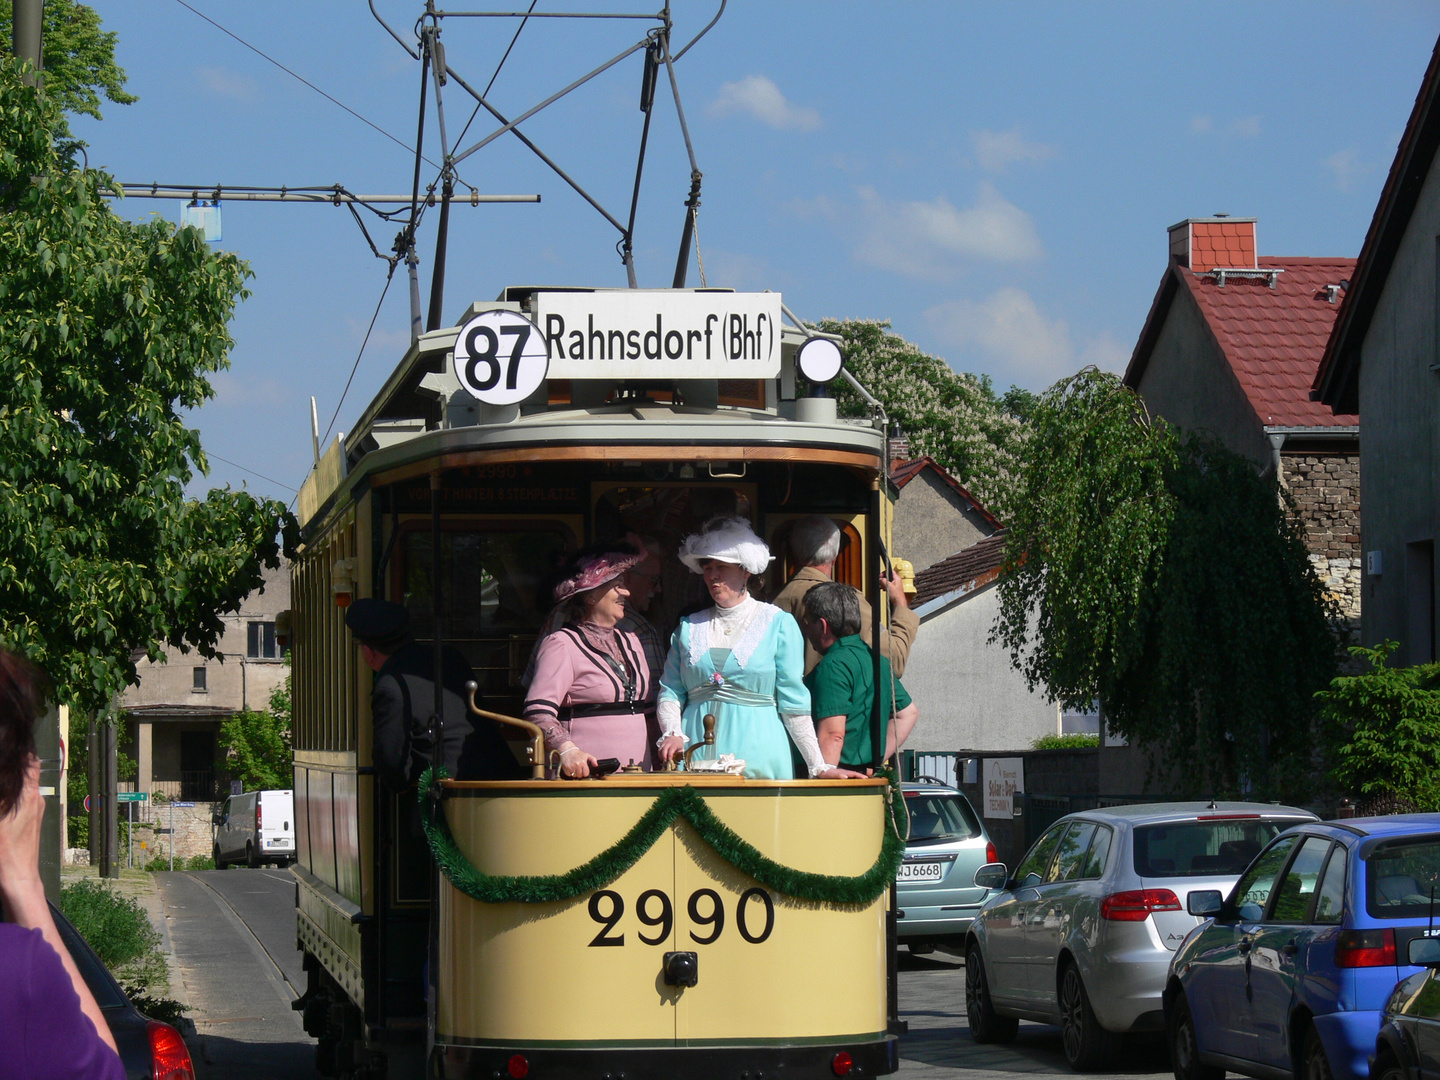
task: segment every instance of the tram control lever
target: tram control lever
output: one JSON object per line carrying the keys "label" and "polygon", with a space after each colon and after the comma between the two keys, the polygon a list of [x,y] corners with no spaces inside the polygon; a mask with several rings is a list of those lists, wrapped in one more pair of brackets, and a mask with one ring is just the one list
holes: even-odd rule
{"label": "tram control lever", "polygon": [[698,953],[691,951],[666,952],[663,957],[663,979],[666,986],[693,987],[698,984]]}

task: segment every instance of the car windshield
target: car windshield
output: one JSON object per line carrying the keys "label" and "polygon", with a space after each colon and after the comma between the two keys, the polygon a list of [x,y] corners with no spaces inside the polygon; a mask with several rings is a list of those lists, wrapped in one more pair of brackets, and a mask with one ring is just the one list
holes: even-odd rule
{"label": "car windshield", "polygon": [[1382,919],[1427,918],[1431,913],[1432,895],[1440,896],[1440,837],[1424,836],[1385,842],[1371,851],[1366,859],[1366,908],[1371,917]]}
{"label": "car windshield", "polygon": [[905,793],[906,807],[910,816],[910,840],[966,839],[980,835],[981,829],[968,802],[954,793],[934,793],[919,791]]}
{"label": "car windshield", "polygon": [[1233,817],[1139,826],[1135,828],[1133,844],[1135,873],[1143,878],[1233,875],[1240,874],[1260,850],[1283,829],[1295,824],[1294,820],[1262,818],[1258,816],[1242,818]]}

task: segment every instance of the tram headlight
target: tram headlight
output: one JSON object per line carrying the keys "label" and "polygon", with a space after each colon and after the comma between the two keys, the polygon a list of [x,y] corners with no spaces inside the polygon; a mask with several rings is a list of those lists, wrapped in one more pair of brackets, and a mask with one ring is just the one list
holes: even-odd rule
{"label": "tram headlight", "polygon": [[695,987],[698,982],[698,953],[691,951],[665,952],[663,959],[663,978],[666,985],[682,987]]}

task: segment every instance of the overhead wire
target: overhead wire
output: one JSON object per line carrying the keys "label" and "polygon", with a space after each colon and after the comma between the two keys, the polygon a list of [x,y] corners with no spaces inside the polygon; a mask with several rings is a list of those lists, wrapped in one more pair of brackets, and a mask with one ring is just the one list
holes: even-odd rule
{"label": "overhead wire", "polygon": [[413,153],[415,149],[318,87],[194,7],[185,0],[176,0],[176,2],[233,39],[345,111],[406,150]]}
{"label": "overhead wire", "polygon": [[373,330],[390,285],[393,279],[398,260],[391,260],[385,284],[350,373],[334,412],[320,440],[323,444],[327,440],[342,407],[345,399],[352,384],[360,362]]}
{"label": "overhead wire", "polygon": [[230,460],[212,452],[205,451],[205,457],[226,464],[290,491],[299,492],[294,487],[264,475],[255,470]]}

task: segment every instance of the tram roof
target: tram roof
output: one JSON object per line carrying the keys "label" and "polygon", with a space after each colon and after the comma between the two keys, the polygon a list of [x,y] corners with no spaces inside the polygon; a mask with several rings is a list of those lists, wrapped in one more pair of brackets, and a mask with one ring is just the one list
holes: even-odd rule
{"label": "tram roof", "polygon": [[[461,388],[447,361],[461,328],[459,324],[425,333],[415,341],[350,432],[333,442],[302,486],[297,508],[302,525],[314,520],[343,491],[376,478],[387,480],[431,468],[509,459],[524,451],[531,460],[628,460],[632,459],[753,460],[829,456],[831,460],[880,468],[885,450],[884,434],[867,421],[802,422],[781,414],[780,407],[762,409],[730,406],[679,405],[639,399],[585,408],[570,403],[497,409],[481,405],[455,407],[454,393]],[[778,383],[793,386],[793,354],[806,334],[786,325],[782,337],[783,371]],[[472,305],[461,324],[479,307],[520,307],[508,289],[495,304]],[[586,383],[572,383],[572,396],[584,399]],[[591,397],[604,398],[607,385],[590,387]]]}

